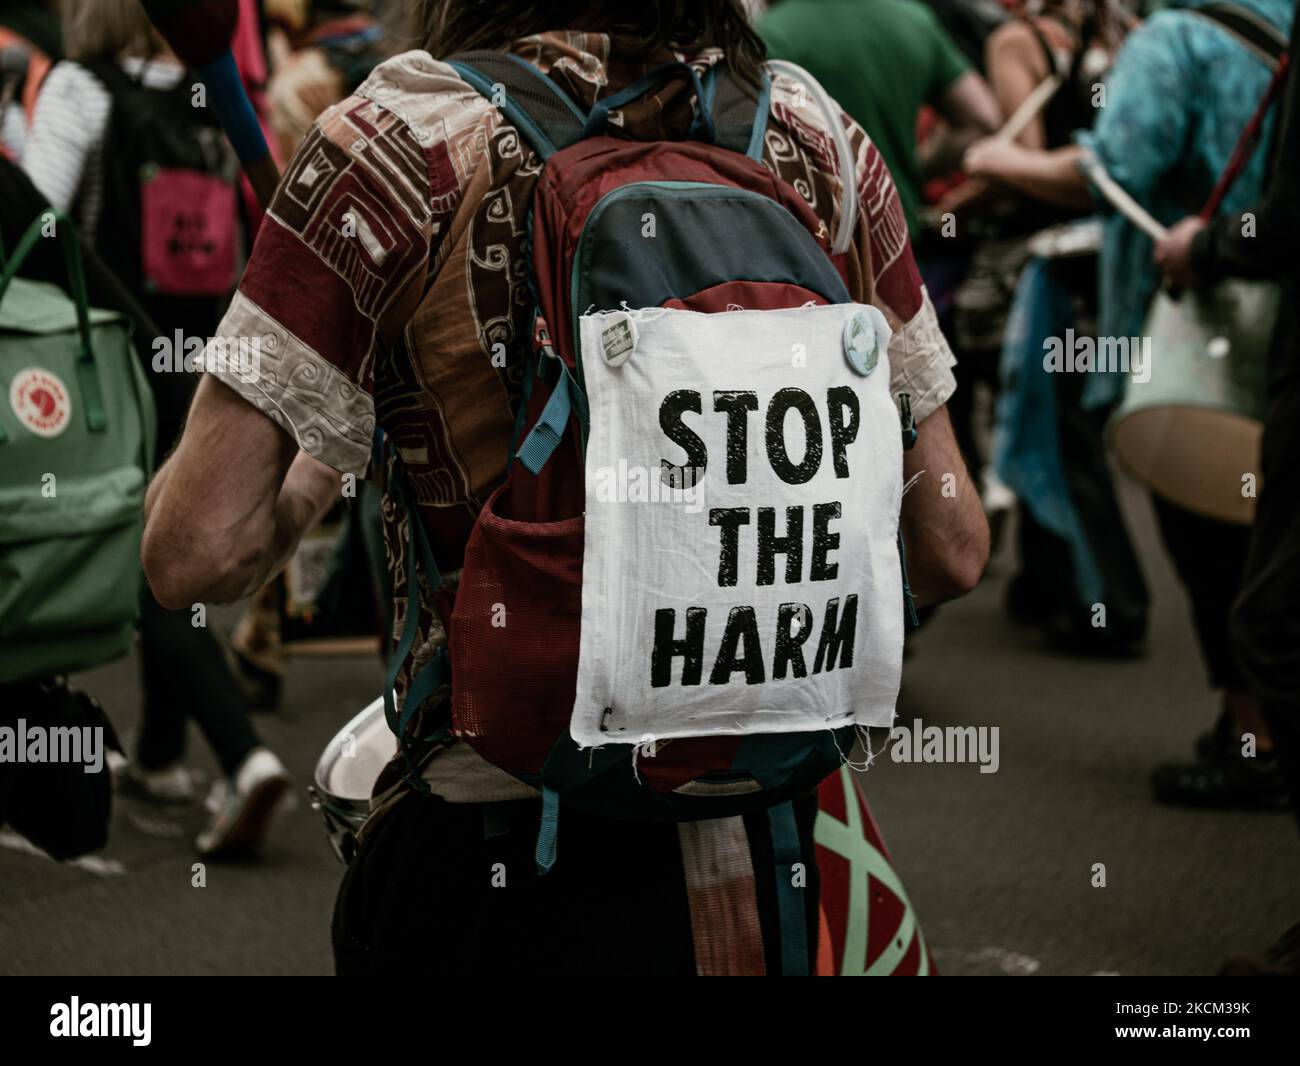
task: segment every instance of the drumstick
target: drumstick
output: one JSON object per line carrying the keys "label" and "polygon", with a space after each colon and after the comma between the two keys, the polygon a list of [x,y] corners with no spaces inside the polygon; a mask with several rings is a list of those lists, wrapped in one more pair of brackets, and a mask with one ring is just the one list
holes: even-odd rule
{"label": "drumstick", "polygon": [[1025,128],[1047,104],[1064,80],[1059,74],[1054,73],[1049,75],[1024,99],[1001,129],[994,133],[992,139],[1001,142],[1013,142]]}
{"label": "drumstick", "polygon": [[238,0],[142,0],[147,16],[181,61],[196,71],[207,87],[213,109],[233,147],[262,207],[268,206],[277,186],[279,174],[236,66],[230,46],[239,15]]}
{"label": "drumstick", "polygon": [[1167,236],[1168,230],[1154,218],[1112,179],[1094,153],[1085,150],[1078,163],[1080,170],[1102,194],[1110,204],[1155,242]]}

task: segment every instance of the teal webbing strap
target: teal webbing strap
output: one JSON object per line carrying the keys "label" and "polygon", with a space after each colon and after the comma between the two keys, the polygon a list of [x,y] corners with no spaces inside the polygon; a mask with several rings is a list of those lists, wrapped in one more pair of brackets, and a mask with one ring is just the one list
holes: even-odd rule
{"label": "teal webbing strap", "polygon": [[761,163],[763,155],[765,140],[765,135],[768,123],[771,95],[771,79],[765,69],[762,73],[762,88],[756,108],[750,139],[746,153],[751,159]]}
{"label": "teal webbing strap", "polygon": [[911,628],[915,629],[920,625],[915,606],[914,596],[911,589],[908,575],[903,537],[900,529],[897,540],[903,588],[905,613],[905,619]]}
{"label": "teal webbing strap", "polygon": [[802,858],[798,829],[792,801],[769,810],[780,930],[781,972],[783,976],[808,976],[809,968],[806,921],[803,889],[795,886],[793,879],[793,868]]}
{"label": "teal webbing strap", "polygon": [[542,786],[542,813],[535,854],[536,867],[539,876],[545,876],[554,866],[556,858],[559,810],[559,793],[548,786]]}
{"label": "teal webbing strap", "polygon": [[716,134],[713,117],[704,106],[706,95],[699,73],[690,65],[676,60],[656,68],[630,85],[608,97],[597,100],[587,117],[582,134],[583,138],[599,135],[603,133],[607,125],[609,113],[622,107],[675,76],[684,75],[690,79],[695,93],[697,110],[691,129],[691,137],[714,144]]}
{"label": "teal webbing strap", "polygon": [[[400,459],[393,465],[393,489],[407,517],[408,532],[406,615],[398,645],[390,659],[385,679],[384,698],[385,718],[416,781],[419,777],[418,769],[410,755],[406,729],[424,701],[445,682],[447,673],[446,648],[442,649],[411,678],[401,715],[397,713],[395,699],[395,684],[402,665],[411,653],[419,629],[419,571],[423,569],[431,591],[436,591],[443,583],[417,512],[411,504]],[[437,739],[436,733],[425,740]]]}
{"label": "teal webbing strap", "polygon": [[0,274],[0,301],[28,256],[42,237],[47,215],[53,219],[64,256],[66,272],[75,309],[81,346],[76,367],[87,428],[90,432],[103,432],[108,425],[100,383],[94,357],[89,318],[89,303],[79,241],[72,223],[63,213],[51,208],[37,216],[28,226]]}
{"label": "teal webbing strap", "polygon": [[572,409],[571,380],[566,372],[558,379],[537,422],[526,436],[519,448],[517,458],[534,476],[538,475],[562,440]]}
{"label": "teal webbing strap", "polygon": [[522,383],[522,393],[519,409],[515,418],[511,441],[508,454],[507,467],[513,462],[516,456],[535,377],[534,363],[531,359],[526,366]]}

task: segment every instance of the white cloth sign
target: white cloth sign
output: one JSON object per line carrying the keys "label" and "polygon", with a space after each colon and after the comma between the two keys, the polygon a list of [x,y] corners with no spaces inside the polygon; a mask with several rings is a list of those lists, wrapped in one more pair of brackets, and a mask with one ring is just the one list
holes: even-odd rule
{"label": "white cloth sign", "polygon": [[580,659],[571,733],[582,746],[711,735],[809,731],[855,724],[877,726],[891,723],[901,671],[904,606],[896,536],[902,489],[901,419],[889,392],[888,325],[879,311],[864,304],[705,314],[670,308],[593,314],[580,318],[582,371],[590,409]]}

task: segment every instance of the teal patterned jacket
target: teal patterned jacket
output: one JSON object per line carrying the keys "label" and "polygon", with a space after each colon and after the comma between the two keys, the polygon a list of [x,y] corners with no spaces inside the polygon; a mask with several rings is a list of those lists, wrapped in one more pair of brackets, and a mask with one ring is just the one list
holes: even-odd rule
{"label": "teal patterned jacket", "polygon": [[[1077,140],[1094,151],[1112,177],[1157,219],[1167,225],[1201,209],[1269,82],[1272,73],[1263,60],[1216,24],[1192,12],[1206,0],[1189,0],[1155,13],[1127,38],[1106,81],[1105,100],[1092,130],[1078,133]],[[1159,272],[1151,260],[1152,241],[1113,211],[1106,216],[1099,279],[1099,335],[1132,338],[1140,335],[1147,308],[1159,284]],[[1221,213],[1240,215],[1262,196],[1267,152],[1258,149],[1222,204]],[[1295,0],[1233,0],[1273,24],[1287,38],[1295,11]],[[1116,401],[1123,392],[1123,375],[1092,374],[1083,400],[1088,407]],[[1268,114],[1262,144],[1267,146],[1276,116]]]}

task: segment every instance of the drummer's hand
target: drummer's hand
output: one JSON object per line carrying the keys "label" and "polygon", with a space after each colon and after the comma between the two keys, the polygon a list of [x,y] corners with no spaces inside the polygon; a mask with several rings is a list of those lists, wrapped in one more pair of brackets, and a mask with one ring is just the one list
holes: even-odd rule
{"label": "drummer's hand", "polygon": [[1191,246],[1196,235],[1206,224],[1199,216],[1187,216],[1168,230],[1167,234],[1155,243],[1153,257],[1171,286],[1178,289],[1197,288],[1201,282],[1194,269],[1191,258]]}
{"label": "drummer's hand", "polygon": [[994,180],[1002,178],[1016,169],[1016,165],[1026,150],[1017,144],[994,137],[989,137],[976,142],[968,148],[964,155],[962,168],[970,177]]}

